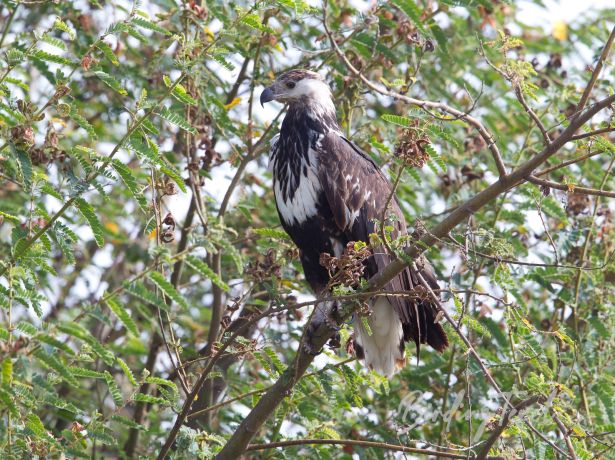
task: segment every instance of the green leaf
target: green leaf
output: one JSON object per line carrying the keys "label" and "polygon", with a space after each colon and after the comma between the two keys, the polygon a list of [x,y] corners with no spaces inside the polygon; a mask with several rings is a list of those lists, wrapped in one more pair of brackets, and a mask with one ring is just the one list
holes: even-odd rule
{"label": "green leaf", "polygon": [[165,174],[175,182],[183,193],[186,193],[187,190],[183,179],[178,171],[174,168],[170,166],[166,165],[160,165],[160,171]]}
{"label": "green leaf", "polygon": [[289,235],[285,231],[272,228],[256,228],[251,231],[260,236],[265,237],[277,239],[290,240]]}
{"label": "green leaf", "polygon": [[102,81],[112,89],[122,95],[127,95],[127,92],[115,78],[108,74],[102,71],[93,71],[94,75]]}
{"label": "green leaf", "polygon": [[273,29],[263,24],[258,14],[254,13],[243,15],[240,21],[254,29],[264,32],[269,33],[273,33],[274,31]]}
{"label": "green leaf", "polygon": [[88,120],[81,115],[74,106],[71,106],[71,110],[69,116],[74,121],[82,128],[87,132],[89,136],[92,140],[96,140],[97,136],[93,126],[88,122]]}
{"label": "green leaf", "polygon": [[419,185],[422,184],[422,179],[418,171],[414,168],[407,168],[406,170],[408,173]]}
{"label": "green leaf", "polygon": [[138,186],[137,180],[130,169],[119,160],[113,158],[112,165],[115,170],[118,174],[137,202],[142,210],[146,212],[147,206],[147,201],[145,197],[141,191]]}
{"label": "green leaf", "polygon": [[118,356],[117,361],[118,363],[121,368],[131,384],[135,386],[138,384],[132,372],[124,360],[119,357]]}
{"label": "green leaf", "polygon": [[112,375],[108,371],[104,371],[104,377],[106,382],[109,389],[109,393],[110,393],[117,408],[123,407],[124,403],[122,395],[120,390]]}
{"label": "green leaf", "polygon": [[90,346],[93,352],[103,360],[108,366],[112,366],[115,361],[115,355],[111,351],[106,349],[92,334],[79,324],[74,322],[65,322],[57,325],[58,330],[64,333],[82,340]]}
{"label": "green leaf", "polygon": [[154,306],[159,308],[164,311],[169,311],[169,306],[159,298],[152,292],[151,292],[141,283],[137,282],[131,285],[125,285],[125,292],[141,300]]}
{"label": "green leaf", "polygon": [[109,45],[104,41],[100,40],[96,43],[96,47],[100,50],[107,60],[113,64],[113,65],[118,66],[119,64],[117,57]]}
{"label": "green leaf", "polygon": [[211,280],[215,284],[222,289],[227,292],[230,290],[229,286],[205,263],[196,257],[192,256],[186,256],[185,262],[191,267],[198,272],[203,276]]}
{"label": "green leaf", "polygon": [[39,49],[37,49],[29,55],[36,59],[43,61],[55,63],[63,65],[73,66],[75,62],[65,57],[49,53]]}
{"label": "green leaf", "polygon": [[75,355],[74,350],[70,346],[63,342],[50,335],[43,334],[36,337],[36,339],[43,343],[45,343],[53,347],[63,351],[70,355]]}
{"label": "green leaf", "polygon": [[13,374],[13,363],[11,358],[9,357],[8,357],[3,360],[2,365],[2,369],[1,374],[2,378],[1,382],[8,385],[12,382]]}
{"label": "green leaf", "polygon": [[446,165],[442,158],[433,147],[433,145],[429,144],[425,144],[424,147],[425,150],[438,166],[442,172],[442,173],[446,173],[447,169]]}
{"label": "green leaf", "polygon": [[196,134],[197,132],[182,116],[177,113],[173,112],[166,107],[162,107],[158,113],[159,116],[164,119],[170,123],[179,127],[191,133],[192,134]]}
{"label": "green leaf", "polygon": [[39,332],[37,328],[33,325],[25,321],[21,321],[14,327],[18,330],[31,337],[35,335]]}
{"label": "green leaf", "polygon": [[71,41],[74,40],[75,36],[75,31],[68,26],[60,17],[56,17],[53,26],[54,29],[60,30],[67,33]]}
{"label": "green leaf", "polygon": [[410,118],[402,116],[390,114],[384,114],[380,117],[384,120],[390,123],[396,124],[396,125],[404,127],[408,127],[411,125],[412,121]]}
{"label": "green leaf", "polygon": [[118,414],[115,414],[111,416],[111,420],[115,421],[123,425],[137,430],[144,431],[146,428],[142,425],[141,425],[126,417]]}
{"label": "green leaf", "polygon": [[[182,102],[192,105],[196,105],[199,103],[193,97],[189,95],[185,87],[180,84],[177,84],[172,91],[172,95],[177,99]],[[171,87],[173,84],[170,78],[166,75],[162,77],[164,82],[167,87]]]}
{"label": "green leaf", "polygon": [[71,366],[70,369],[71,374],[76,377],[87,378],[105,379],[105,373],[83,368]]}
{"label": "green leaf", "polygon": [[27,190],[31,190],[32,186],[32,181],[33,169],[32,163],[30,157],[27,152],[19,148],[14,149],[17,158],[24,185]]}
{"label": "green leaf", "polygon": [[92,230],[96,242],[99,247],[104,247],[103,229],[102,225],[95,213],[93,207],[87,202],[82,198],[75,198],[75,205],[80,212],[86,220]]}
{"label": "green leaf", "polygon": [[189,307],[187,300],[165,279],[163,275],[159,272],[154,271],[149,274],[149,279],[160,288],[161,291],[175,302],[187,310]]}
{"label": "green leaf", "polygon": [[169,402],[167,399],[153,396],[141,393],[139,393],[134,396],[134,400],[151,404],[169,405]]}
{"label": "green leaf", "polygon": [[40,40],[53,46],[64,51],[66,50],[66,46],[64,42],[61,40],[55,37],[50,36],[48,33],[44,33],[40,38]]}
{"label": "green leaf", "polygon": [[42,422],[38,416],[33,413],[29,413],[26,417],[26,427],[36,436],[40,438],[48,438],[50,437]]}
{"label": "green leaf", "polygon": [[18,224],[21,222],[20,218],[17,217],[3,211],[0,211],[0,216],[4,217],[4,218],[13,222],[14,223]]}
{"label": "green leaf", "polygon": [[105,302],[108,307],[118,318],[130,333],[132,333],[135,337],[139,337],[139,332],[136,324],[130,315],[128,311],[113,298],[108,298]]}
{"label": "green leaf", "polygon": [[226,69],[230,71],[234,71],[235,70],[235,66],[227,60],[225,55],[221,53],[215,53],[211,55],[211,58],[221,65]]}
{"label": "green leaf", "polygon": [[65,365],[53,355],[48,354],[42,350],[38,350],[34,352],[34,356],[46,367],[56,372],[68,383],[72,386],[78,387],[78,383],[69,370],[69,368]]}
{"label": "green leaf", "polygon": [[136,16],[131,19],[131,23],[143,28],[157,32],[169,36],[171,35],[171,32],[156,24],[146,19],[141,17]]}

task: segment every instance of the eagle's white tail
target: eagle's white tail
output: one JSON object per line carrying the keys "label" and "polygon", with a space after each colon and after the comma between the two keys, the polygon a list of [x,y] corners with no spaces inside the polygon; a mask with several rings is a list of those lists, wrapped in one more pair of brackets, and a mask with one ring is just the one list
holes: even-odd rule
{"label": "eagle's white tail", "polygon": [[355,318],[353,324],[355,331],[355,340],[363,352],[366,365],[378,372],[389,377],[406,364],[402,345],[403,335],[402,323],[396,311],[385,297],[379,297],[372,305],[372,313],[367,320],[372,333],[367,331],[360,318]]}

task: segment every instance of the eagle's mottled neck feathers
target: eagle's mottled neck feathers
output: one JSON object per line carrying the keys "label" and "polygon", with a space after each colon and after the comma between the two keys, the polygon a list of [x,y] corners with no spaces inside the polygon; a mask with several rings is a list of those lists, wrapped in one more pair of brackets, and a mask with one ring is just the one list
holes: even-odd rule
{"label": "eagle's mottled neck feathers", "polygon": [[282,190],[283,199],[292,201],[302,176],[307,177],[309,169],[314,166],[316,160],[311,152],[317,151],[317,145],[324,136],[331,131],[340,132],[340,128],[337,122],[335,108],[328,85],[320,81],[315,83],[315,91],[292,101],[281,127],[280,136],[272,152],[271,159],[273,163],[274,174]]}

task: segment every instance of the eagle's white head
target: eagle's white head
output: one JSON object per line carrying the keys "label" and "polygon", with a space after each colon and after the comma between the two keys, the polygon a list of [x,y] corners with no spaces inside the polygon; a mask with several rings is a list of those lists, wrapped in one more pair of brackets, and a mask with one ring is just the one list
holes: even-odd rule
{"label": "eagle's white head", "polygon": [[274,100],[292,105],[297,104],[304,104],[310,106],[319,106],[323,109],[335,112],[335,108],[332,99],[332,94],[330,88],[321,75],[312,71],[300,69],[296,69],[284,73],[278,77],[272,85],[264,90],[260,97],[261,104]]}

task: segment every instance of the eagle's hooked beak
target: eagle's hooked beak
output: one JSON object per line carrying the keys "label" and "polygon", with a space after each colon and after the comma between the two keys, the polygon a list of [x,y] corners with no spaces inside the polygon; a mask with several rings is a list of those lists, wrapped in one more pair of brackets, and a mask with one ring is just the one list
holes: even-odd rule
{"label": "eagle's hooked beak", "polygon": [[261,106],[264,106],[264,102],[265,103],[269,102],[275,99],[275,94],[272,88],[268,86],[262,93],[260,97],[260,100]]}

